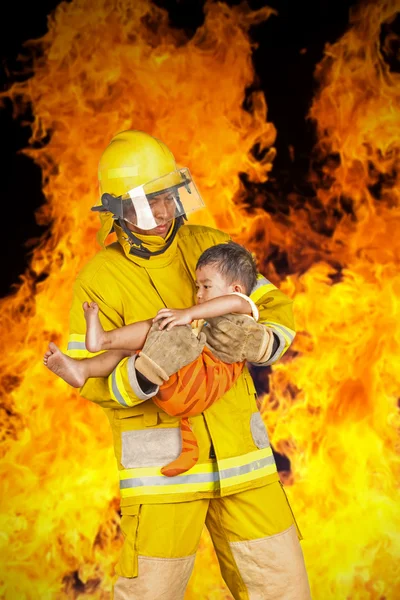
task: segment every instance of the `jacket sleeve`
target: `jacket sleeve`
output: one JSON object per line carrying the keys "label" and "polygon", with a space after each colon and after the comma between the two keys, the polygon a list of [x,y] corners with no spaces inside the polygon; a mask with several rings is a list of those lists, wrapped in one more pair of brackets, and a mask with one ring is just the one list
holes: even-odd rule
{"label": "jacket sleeve", "polygon": [[[149,382],[145,383],[142,379],[138,379],[138,375],[134,367],[137,356],[123,358],[107,378],[90,378],[80,390],[81,396],[106,408],[129,408],[146,400],[153,397],[158,391],[159,387]],[[96,302],[99,306],[99,315],[103,328],[108,330],[123,326],[124,322],[122,315],[122,306],[115,306],[86,281],[78,277],[74,285],[73,297],[70,315],[70,330],[67,353],[71,357],[77,359],[88,358],[96,355],[90,353],[86,348],[85,343],[86,323],[82,306],[83,302]]]}
{"label": "jacket sleeve", "polygon": [[257,283],[250,296],[257,306],[259,311],[259,322],[272,330],[276,341],[272,354],[266,363],[256,363],[260,366],[265,366],[272,365],[281,358],[288,349],[293,341],[295,336],[293,310],[293,301],[279,290],[276,286],[260,274],[257,279]]}

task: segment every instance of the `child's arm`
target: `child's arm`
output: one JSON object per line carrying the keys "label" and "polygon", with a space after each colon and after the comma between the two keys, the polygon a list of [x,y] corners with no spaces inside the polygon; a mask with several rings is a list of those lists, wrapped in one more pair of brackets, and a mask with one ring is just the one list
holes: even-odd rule
{"label": "child's arm", "polygon": [[249,302],[245,297],[234,294],[221,296],[197,305],[191,307],[187,309],[161,309],[153,320],[153,322],[160,321],[160,329],[165,329],[170,330],[173,326],[190,324],[194,320],[203,319],[207,319],[220,316],[231,313],[245,314],[252,315],[252,308]]}

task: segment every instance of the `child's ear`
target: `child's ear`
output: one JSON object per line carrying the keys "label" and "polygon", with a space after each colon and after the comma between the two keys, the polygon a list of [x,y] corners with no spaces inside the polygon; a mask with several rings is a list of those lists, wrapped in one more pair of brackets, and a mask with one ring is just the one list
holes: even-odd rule
{"label": "child's ear", "polygon": [[242,285],[238,284],[234,284],[233,287],[233,291],[235,292],[244,294],[244,289]]}

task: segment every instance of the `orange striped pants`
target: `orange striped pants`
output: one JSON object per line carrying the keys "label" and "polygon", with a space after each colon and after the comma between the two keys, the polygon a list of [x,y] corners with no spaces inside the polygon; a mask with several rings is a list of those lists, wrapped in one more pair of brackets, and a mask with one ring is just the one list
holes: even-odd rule
{"label": "orange striped pants", "polygon": [[201,355],[196,360],[172,375],[166,383],[160,387],[158,394],[152,399],[158,406],[169,415],[181,417],[180,429],[181,427],[182,448],[180,456],[175,460],[161,469],[162,474],[171,477],[187,471],[196,464],[199,454],[198,443],[190,425],[188,417],[197,415],[203,412],[226,393],[235,383],[242,371],[244,363],[227,364],[214,357],[210,350],[205,347]]}

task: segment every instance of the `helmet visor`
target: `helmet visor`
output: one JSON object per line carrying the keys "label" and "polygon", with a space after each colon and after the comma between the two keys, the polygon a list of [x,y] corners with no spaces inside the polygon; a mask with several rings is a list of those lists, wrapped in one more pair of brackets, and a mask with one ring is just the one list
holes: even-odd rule
{"label": "helmet visor", "polygon": [[120,197],[121,204],[120,213],[125,221],[143,230],[151,230],[161,225],[166,224],[179,217],[204,207],[204,203],[197,189],[187,168],[182,168],[150,182],[132,189]]}

